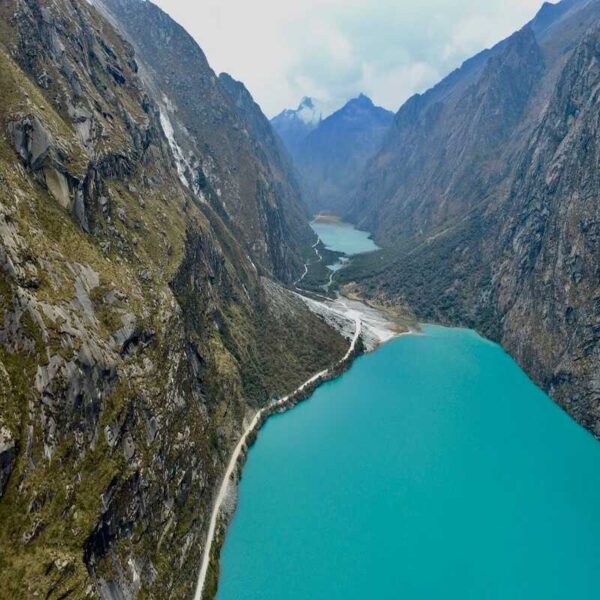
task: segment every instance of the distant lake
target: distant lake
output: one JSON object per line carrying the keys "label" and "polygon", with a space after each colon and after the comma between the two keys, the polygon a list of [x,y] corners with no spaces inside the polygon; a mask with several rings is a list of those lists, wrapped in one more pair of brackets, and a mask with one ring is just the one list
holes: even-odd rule
{"label": "distant lake", "polygon": [[515,362],[500,348],[470,331],[427,326],[422,336],[402,337],[357,360],[348,373],[320,387],[307,402],[268,421],[250,452],[240,485],[239,507],[223,548],[219,600],[442,600],[579,600],[600,598],[600,443],[575,423],[527,378]]}
{"label": "distant lake", "polygon": [[351,224],[340,221],[334,222],[326,222],[312,221],[311,226],[328,249],[344,253],[348,256],[369,252],[380,249],[371,238],[369,232],[361,231],[357,229]]}

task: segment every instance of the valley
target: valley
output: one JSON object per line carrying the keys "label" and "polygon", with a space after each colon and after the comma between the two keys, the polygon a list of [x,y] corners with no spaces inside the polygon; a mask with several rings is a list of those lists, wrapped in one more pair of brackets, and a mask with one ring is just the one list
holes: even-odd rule
{"label": "valley", "polygon": [[[277,5],[279,49],[269,54],[270,22],[240,4],[229,21],[227,0],[212,8],[190,3],[181,25],[165,9],[181,0],[4,0],[0,5],[0,596],[14,598],[129,600],[146,599],[243,600],[397,598],[595,598],[597,594],[600,482],[600,62],[600,0],[547,1],[487,47],[454,64],[462,24],[433,19],[420,29],[411,25],[423,6],[398,8],[398,19],[357,3],[353,11],[309,10],[303,4]],[[286,38],[298,19],[309,19],[314,28]],[[266,81],[284,65],[288,76]],[[405,33],[385,38],[387,25]],[[444,48],[435,38],[450,35]],[[222,47],[227,33],[236,43]]]}

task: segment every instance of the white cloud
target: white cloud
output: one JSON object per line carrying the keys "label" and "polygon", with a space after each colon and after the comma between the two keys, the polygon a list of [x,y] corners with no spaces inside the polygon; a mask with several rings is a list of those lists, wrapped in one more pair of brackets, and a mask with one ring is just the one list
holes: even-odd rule
{"label": "white cloud", "polygon": [[414,94],[422,91],[441,79],[442,75],[434,66],[424,62],[411,62],[388,69],[382,70],[377,65],[367,64],[364,71],[363,86],[365,90],[376,90],[376,94],[371,92],[381,105],[395,109],[403,102]]}
{"label": "white cloud", "polygon": [[541,6],[542,0],[384,0],[213,0],[156,0],[158,4],[187,29],[199,43],[216,71],[226,71],[244,82],[269,117],[287,107],[295,107],[302,96],[309,95],[321,98],[331,110],[362,91],[379,103],[395,111],[413,93],[424,90],[478,51],[493,44],[522,26]]}

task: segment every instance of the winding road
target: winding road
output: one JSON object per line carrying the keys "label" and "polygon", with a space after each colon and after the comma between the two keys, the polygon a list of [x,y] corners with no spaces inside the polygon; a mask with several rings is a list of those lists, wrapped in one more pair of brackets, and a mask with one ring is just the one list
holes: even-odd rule
{"label": "winding road", "polygon": [[[354,320],[355,328],[354,334],[348,350],[343,358],[330,367],[314,375],[289,394],[260,409],[245,429],[232,454],[219,489],[212,511],[198,580],[194,600],[202,600],[203,593],[209,566],[219,516],[226,497],[231,480],[241,455],[246,446],[249,436],[260,428],[263,416],[277,408],[285,406],[296,394],[303,392],[306,388],[320,379],[329,375],[337,368],[346,362],[354,352],[362,331],[362,321],[360,312],[347,307],[345,311],[338,311],[328,306],[328,309],[343,315],[347,318]],[[318,240],[313,247],[320,258],[320,255],[317,249]],[[305,275],[309,267],[305,265],[306,270]]]}
{"label": "winding road", "polygon": [[313,263],[308,262],[304,264],[304,271],[300,278],[294,282],[294,287],[299,290],[298,286],[304,279],[308,273],[309,267],[311,264],[315,264],[321,262],[323,258],[321,254],[318,249],[318,245],[321,240],[318,237],[317,240],[312,246],[317,256],[317,261]]}

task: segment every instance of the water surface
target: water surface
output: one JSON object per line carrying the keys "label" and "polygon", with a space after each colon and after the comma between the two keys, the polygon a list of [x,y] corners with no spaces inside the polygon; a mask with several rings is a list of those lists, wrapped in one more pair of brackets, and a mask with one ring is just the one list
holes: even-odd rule
{"label": "water surface", "polygon": [[469,331],[427,327],[424,335],[400,338],[357,360],[349,372],[319,388],[311,399],[288,413],[269,419],[250,453],[240,488],[239,507],[224,545],[219,600],[499,599],[597,599],[600,586],[600,445],[529,381],[516,364],[497,346]]}
{"label": "water surface", "polygon": [[328,249],[343,253],[349,256],[373,251],[379,248],[371,238],[369,232],[358,230],[351,224],[339,221],[337,222],[324,222],[312,221],[311,226]]}

